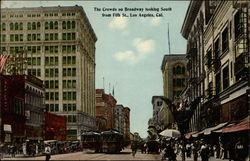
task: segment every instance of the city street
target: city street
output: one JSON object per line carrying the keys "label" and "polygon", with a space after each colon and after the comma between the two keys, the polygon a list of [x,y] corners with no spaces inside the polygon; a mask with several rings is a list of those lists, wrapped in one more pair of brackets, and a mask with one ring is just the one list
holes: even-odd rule
{"label": "city street", "polygon": [[[158,154],[141,154],[140,150],[136,155],[135,158],[132,157],[130,149],[125,149],[125,150],[118,154],[114,154],[96,153],[90,153],[78,152],[65,154],[53,155],[51,156],[51,160],[160,160],[161,156]],[[33,157],[18,157],[18,156],[15,158],[4,158],[4,160],[45,160],[45,156]],[[222,159],[209,158],[211,159],[208,161],[222,161]],[[193,161],[193,158],[187,158],[186,161]],[[181,157],[179,155],[177,158],[177,161],[181,161]],[[224,159],[223,161],[229,161]],[[199,158],[198,161],[201,161]]]}

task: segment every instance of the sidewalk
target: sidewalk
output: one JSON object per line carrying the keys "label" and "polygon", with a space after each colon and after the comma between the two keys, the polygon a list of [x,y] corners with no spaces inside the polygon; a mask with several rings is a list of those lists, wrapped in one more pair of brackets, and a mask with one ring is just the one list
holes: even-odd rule
{"label": "sidewalk", "polygon": [[[10,156],[12,155],[5,154],[4,153],[3,158],[30,158],[34,156],[23,155],[25,154],[16,154],[15,157]],[[43,156],[43,154],[37,154],[33,157]]]}

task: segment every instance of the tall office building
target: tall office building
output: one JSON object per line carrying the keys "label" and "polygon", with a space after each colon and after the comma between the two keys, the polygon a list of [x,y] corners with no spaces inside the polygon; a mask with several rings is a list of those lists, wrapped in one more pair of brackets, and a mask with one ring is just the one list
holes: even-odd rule
{"label": "tall office building", "polygon": [[[27,68],[26,73],[33,75],[43,80],[46,89],[45,100],[47,111],[62,115],[67,116],[67,140],[73,140],[80,139],[80,135],[82,131],[95,129],[95,44],[97,38],[85,13],[81,6],[75,6],[65,7],[59,6],[57,7],[14,8],[1,8],[1,52],[5,51],[13,57],[18,53],[24,53],[28,58],[22,62],[27,61]],[[11,64],[4,70],[14,69]]]}

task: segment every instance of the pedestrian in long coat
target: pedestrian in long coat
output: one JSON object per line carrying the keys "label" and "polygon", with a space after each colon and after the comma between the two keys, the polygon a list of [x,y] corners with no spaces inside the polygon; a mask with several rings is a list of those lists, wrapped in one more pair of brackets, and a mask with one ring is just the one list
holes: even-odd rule
{"label": "pedestrian in long coat", "polygon": [[202,145],[201,148],[200,156],[201,156],[202,161],[208,161],[209,157],[209,150],[207,146],[208,145]]}
{"label": "pedestrian in long coat", "polygon": [[132,153],[132,155],[134,158],[137,151],[138,145],[136,144],[139,144],[135,141],[133,141],[131,145]]}

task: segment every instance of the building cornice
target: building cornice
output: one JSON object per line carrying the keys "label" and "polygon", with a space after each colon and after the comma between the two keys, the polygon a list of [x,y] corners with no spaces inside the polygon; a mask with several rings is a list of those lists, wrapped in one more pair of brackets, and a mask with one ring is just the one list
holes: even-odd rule
{"label": "building cornice", "polygon": [[81,13],[84,18],[83,20],[85,21],[91,32],[92,37],[94,38],[94,42],[98,41],[97,40],[97,37],[93,29],[85,12],[82,6],[75,5],[77,6],[60,6],[42,7],[34,7],[12,8],[1,8],[1,14],[6,13],[14,13],[18,11],[19,12],[30,12],[49,11],[53,12],[64,11],[77,11]]}
{"label": "building cornice", "polygon": [[163,72],[167,61],[168,60],[172,58],[174,58],[171,60],[179,60],[176,58],[179,58],[185,60],[186,58],[186,54],[173,54],[169,55],[164,55],[161,66],[162,73]]}
{"label": "building cornice", "polygon": [[181,33],[184,38],[187,39],[193,24],[195,20],[195,18],[196,18],[202,3],[202,1],[195,0],[191,0],[185,17],[184,22],[182,26]]}

